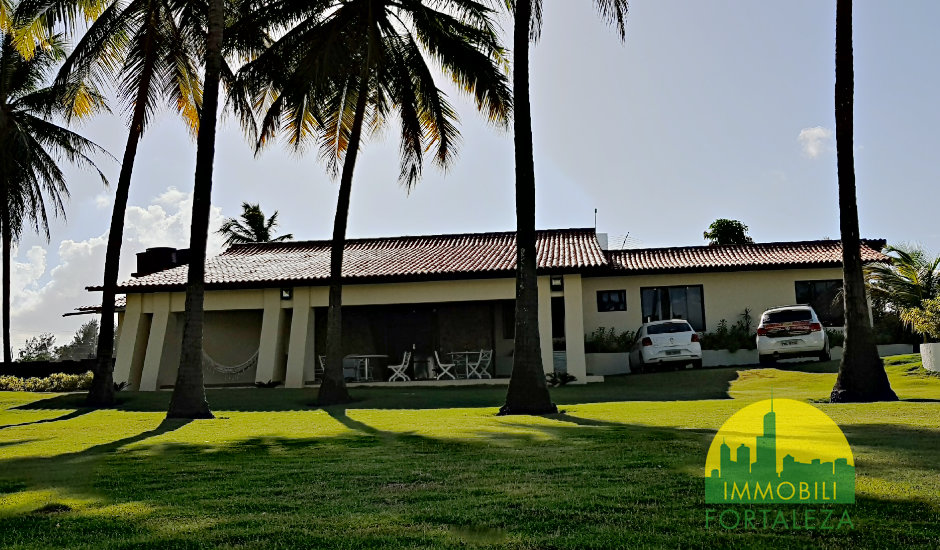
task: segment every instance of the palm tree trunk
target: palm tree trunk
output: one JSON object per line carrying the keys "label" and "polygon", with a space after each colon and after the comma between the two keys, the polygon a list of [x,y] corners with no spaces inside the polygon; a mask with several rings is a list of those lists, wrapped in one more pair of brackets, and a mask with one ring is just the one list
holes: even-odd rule
{"label": "palm tree trunk", "polygon": [[208,235],[220,78],[223,60],[222,47],[222,38],[224,26],[224,0],[209,0],[208,31],[205,58],[205,78],[202,114],[197,139],[197,153],[190,242],[190,255],[185,306],[185,315],[180,364],[167,416],[169,418],[214,418],[207,403],[203,379],[202,364],[204,309],[204,284],[206,250]]}
{"label": "palm tree trunk", "polygon": [[326,355],[326,365],[318,396],[318,404],[322,406],[347,403],[351,400],[345,384],[343,369],[342,324],[342,269],[352,182],[361,136],[367,101],[369,77],[369,62],[368,55],[360,77],[355,114],[342,171],[331,245],[331,256],[329,302],[327,324]]}
{"label": "palm tree trunk", "polygon": [[12,352],[10,338],[10,293],[12,230],[10,223],[10,216],[9,191],[7,182],[0,175],[0,206],[3,210],[2,223],[2,275],[2,311],[3,349],[3,358],[5,363],[12,363]]}
{"label": "palm tree trunk", "polygon": [[143,123],[146,110],[146,96],[153,73],[153,59],[148,56],[139,86],[118,181],[113,208],[105,261],[100,324],[96,356],[96,364],[92,384],[86,399],[86,405],[97,407],[106,407],[114,404],[115,396],[113,380],[113,366],[115,297],[120,261],[121,246],[123,241],[126,211],[132,174],[139,143],[143,130]]}
{"label": "palm tree trunk", "polygon": [[837,0],[835,65],[836,69],[835,98],[836,135],[841,237],[843,251],[845,326],[845,343],[838,376],[831,394],[831,402],[865,402],[898,399],[892,389],[872,338],[862,268],[854,166],[853,138],[854,64],[852,45],[852,0]]}
{"label": "palm tree trunk", "polygon": [[529,65],[528,56],[530,23],[532,14],[531,0],[517,0],[514,17],[513,79],[515,160],[516,164],[516,204],[517,226],[516,306],[513,367],[505,405],[500,409],[500,414],[545,414],[556,413],[557,409],[551,400],[545,379],[542,362],[538,318],[537,261],[535,222],[535,184],[531,114],[529,91]]}

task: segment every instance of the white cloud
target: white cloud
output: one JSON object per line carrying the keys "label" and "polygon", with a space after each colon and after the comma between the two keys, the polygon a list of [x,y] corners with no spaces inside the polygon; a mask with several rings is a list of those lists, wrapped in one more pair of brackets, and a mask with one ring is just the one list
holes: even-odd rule
{"label": "white cloud", "polygon": [[97,195],[94,200],[96,208],[100,209],[104,209],[110,207],[112,201],[110,196],[102,193]]}
{"label": "white cloud", "polygon": [[804,155],[810,158],[816,158],[824,153],[832,150],[833,140],[833,133],[830,129],[819,126],[802,128],[797,139],[798,139]]}
{"label": "white cloud", "polygon": [[[26,339],[44,332],[54,332],[59,344],[65,343],[79,326],[91,317],[83,316],[62,318],[62,314],[71,311],[77,306],[93,304],[100,299],[100,294],[87,292],[84,287],[101,283],[108,233],[80,241],[62,240],[58,247],[59,265],[47,266],[47,250],[35,245],[28,250],[14,250],[11,268],[11,338],[14,349],[21,348]],[[136,268],[136,253],[153,246],[188,247],[193,196],[171,187],[155,198],[149,206],[129,206],[127,210],[121,261],[120,279],[127,279]],[[209,256],[221,251],[224,240],[215,232],[223,221],[221,208],[213,207],[210,214]]]}

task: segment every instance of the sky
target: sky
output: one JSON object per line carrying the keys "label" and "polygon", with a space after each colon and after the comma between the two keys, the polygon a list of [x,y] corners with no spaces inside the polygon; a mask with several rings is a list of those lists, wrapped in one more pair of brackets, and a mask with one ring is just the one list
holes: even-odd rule
{"label": "sky", "polygon": [[[611,246],[645,247],[702,245],[702,233],[717,217],[741,220],[757,242],[839,238],[833,104],[835,0],[797,0],[792,2],[632,0],[624,43],[599,19],[588,0],[545,0],[543,38],[530,50],[538,228],[595,227],[611,235]],[[940,136],[940,78],[935,61],[940,55],[933,25],[940,17],[940,1],[908,0],[886,9],[881,1],[856,0],[854,27],[855,65],[855,145],[860,225],[863,237],[918,243],[934,253],[940,252],[940,224],[937,220]],[[487,125],[466,99],[449,89],[460,116],[461,144],[458,160],[444,173],[428,162],[421,182],[409,193],[398,185],[398,145],[393,127],[370,139],[359,156],[351,199],[348,236],[363,237],[513,230],[515,225],[512,133]],[[68,168],[70,196],[65,219],[52,221],[50,242],[27,232],[14,253],[12,294],[12,340],[15,349],[42,332],[53,332],[62,345],[87,317],[60,317],[63,313],[101,299],[83,287],[100,283],[113,193],[90,173]],[[239,214],[242,201],[258,202],[267,214],[278,210],[281,229],[302,240],[330,238],[338,184],[327,176],[314,151],[304,157],[275,142],[257,156],[233,119],[223,123],[218,134],[211,227]],[[141,143],[133,176],[120,275],[125,280],[136,267],[134,254],[152,246],[188,246],[195,144],[173,112],[167,109],[152,123]],[[113,115],[102,115],[77,128],[120,159],[126,139],[125,113],[115,103]],[[99,164],[115,183],[120,163],[103,158]],[[210,237],[210,255],[222,250],[222,238]]]}

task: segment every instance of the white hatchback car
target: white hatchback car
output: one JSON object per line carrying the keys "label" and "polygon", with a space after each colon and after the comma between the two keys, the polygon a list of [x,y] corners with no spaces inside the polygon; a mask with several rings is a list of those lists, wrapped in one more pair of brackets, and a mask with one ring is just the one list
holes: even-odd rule
{"label": "white hatchback car", "polygon": [[763,312],[757,331],[757,348],[761,365],[770,365],[779,359],[799,357],[816,357],[820,361],[827,361],[831,358],[828,337],[816,313],[810,305],[794,305],[776,307]]}
{"label": "white hatchback car", "polygon": [[695,368],[702,368],[702,352],[698,334],[686,320],[678,319],[656,321],[644,323],[637,332],[636,339],[631,349],[630,356],[631,372],[641,372],[659,366],[665,366],[677,368],[690,364]]}

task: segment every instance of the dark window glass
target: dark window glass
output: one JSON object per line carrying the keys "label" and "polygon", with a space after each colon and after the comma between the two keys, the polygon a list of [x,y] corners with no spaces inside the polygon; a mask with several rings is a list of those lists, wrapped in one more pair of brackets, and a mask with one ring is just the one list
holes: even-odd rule
{"label": "dark window glass", "polygon": [[767,313],[763,316],[762,320],[765,324],[770,323],[784,323],[791,322],[810,321],[812,318],[811,311],[804,309],[794,309],[792,310],[784,310]]}
{"label": "dark window glass", "polygon": [[641,300],[642,318],[643,322],[673,319],[685,319],[697,331],[705,331],[703,289],[701,285],[693,286],[678,286],[641,288]]}
{"label": "dark window glass", "polygon": [[598,312],[626,311],[626,297],[625,290],[605,290],[603,291],[597,291],[597,308]]}
{"label": "dark window glass", "polygon": [[844,313],[842,301],[838,298],[841,294],[842,280],[820,280],[818,281],[799,281],[795,282],[796,299],[797,303],[811,305],[823,325],[829,327],[844,326]]}
{"label": "dark window glass", "polygon": [[565,318],[564,297],[553,297],[551,301],[552,338],[565,338]]}
{"label": "dark window glass", "polygon": [[647,331],[648,334],[669,334],[687,332],[692,332],[693,330],[689,323],[668,322],[665,323],[648,326]]}

